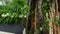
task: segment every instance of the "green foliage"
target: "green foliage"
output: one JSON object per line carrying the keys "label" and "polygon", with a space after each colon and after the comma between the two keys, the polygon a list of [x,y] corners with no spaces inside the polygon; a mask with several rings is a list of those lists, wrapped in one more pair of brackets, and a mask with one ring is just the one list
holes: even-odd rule
{"label": "green foliage", "polygon": [[59,16],[57,16],[59,15],[55,16],[55,23],[56,25],[60,25]]}
{"label": "green foliage", "polygon": [[[44,21],[45,21],[44,25],[42,25],[43,28],[41,29],[47,28],[45,29],[49,30],[49,23],[50,19],[49,16],[50,18],[49,12],[51,4],[49,3],[52,3],[52,0],[43,0],[42,3],[42,13],[44,17]],[[46,16],[46,13],[48,13],[48,16]]]}
{"label": "green foliage", "polygon": [[0,5],[0,23],[6,24],[10,23],[8,24],[13,23],[19,23],[24,19],[22,18],[26,17],[27,12],[29,9],[28,5],[27,4],[26,0],[12,0],[12,2],[6,2],[6,5]]}
{"label": "green foliage", "polygon": [[42,9],[43,13],[42,11],[43,15],[46,15],[47,11],[48,13],[49,7],[49,1],[45,0],[43,0],[42,3]]}
{"label": "green foliage", "polygon": [[50,20],[49,18],[45,18],[45,24],[48,25]]}

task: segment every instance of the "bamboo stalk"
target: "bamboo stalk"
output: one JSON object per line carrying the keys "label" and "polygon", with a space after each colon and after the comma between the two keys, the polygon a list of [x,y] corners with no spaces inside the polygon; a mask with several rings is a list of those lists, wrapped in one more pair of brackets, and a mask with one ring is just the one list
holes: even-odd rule
{"label": "bamboo stalk", "polygon": [[[56,4],[56,16],[60,17],[59,16],[58,7],[58,0],[55,0]],[[59,24],[56,28],[57,32],[56,30],[56,34],[60,33],[59,32],[58,30],[59,26]],[[60,19],[58,18],[57,18],[58,20]]]}

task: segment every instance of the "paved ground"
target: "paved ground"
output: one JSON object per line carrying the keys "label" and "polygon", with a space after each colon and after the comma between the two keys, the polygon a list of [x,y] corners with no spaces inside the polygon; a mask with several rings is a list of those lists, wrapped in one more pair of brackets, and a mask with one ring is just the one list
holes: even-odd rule
{"label": "paved ground", "polygon": [[0,34],[22,34],[23,32],[24,27],[22,25],[18,24],[9,24],[11,25],[4,24],[0,24]]}

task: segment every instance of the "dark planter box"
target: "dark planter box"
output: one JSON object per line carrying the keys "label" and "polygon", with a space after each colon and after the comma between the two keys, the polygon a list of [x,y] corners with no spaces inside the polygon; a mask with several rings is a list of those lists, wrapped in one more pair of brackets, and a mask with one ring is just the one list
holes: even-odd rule
{"label": "dark planter box", "polygon": [[[19,24],[0,24],[0,33],[1,34],[1,32],[7,32],[15,34],[22,34],[23,33],[23,29],[24,29],[23,25]],[[5,34],[6,33],[4,33],[4,34]]]}

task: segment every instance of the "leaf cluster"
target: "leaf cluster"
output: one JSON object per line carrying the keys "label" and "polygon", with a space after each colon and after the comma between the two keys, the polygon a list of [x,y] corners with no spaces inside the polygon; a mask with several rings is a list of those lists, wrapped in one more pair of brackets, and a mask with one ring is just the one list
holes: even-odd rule
{"label": "leaf cluster", "polygon": [[26,18],[27,11],[28,13],[29,8],[27,4],[26,0],[13,0],[10,2],[5,2],[6,5],[0,5],[0,23],[6,24],[15,23],[20,23],[22,21],[25,16]]}

